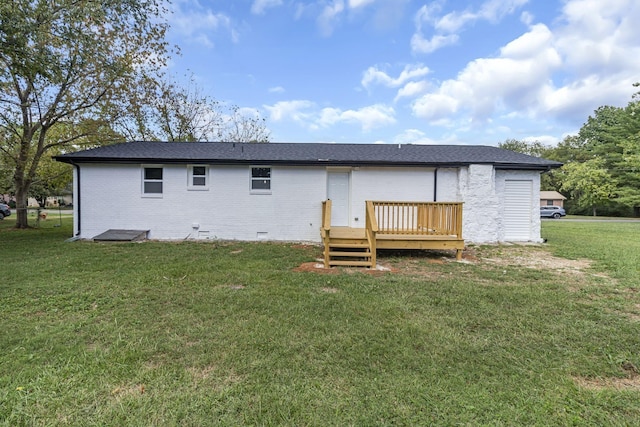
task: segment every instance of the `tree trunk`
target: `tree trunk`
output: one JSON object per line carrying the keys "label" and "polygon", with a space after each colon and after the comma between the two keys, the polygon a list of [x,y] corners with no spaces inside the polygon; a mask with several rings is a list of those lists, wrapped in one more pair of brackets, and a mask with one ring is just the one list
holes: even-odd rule
{"label": "tree trunk", "polygon": [[28,190],[24,188],[24,185],[17,185],[16,188],[15,199],[16,197],[16,228],[20,229],[24,229],[28,228],[28,214],[27,210],[28,200],[27,194]]}
{"label": "tree trunk", "polygon": [[595,204],[592,208],[593,216],[596,217],[597,215],[596,207]]}

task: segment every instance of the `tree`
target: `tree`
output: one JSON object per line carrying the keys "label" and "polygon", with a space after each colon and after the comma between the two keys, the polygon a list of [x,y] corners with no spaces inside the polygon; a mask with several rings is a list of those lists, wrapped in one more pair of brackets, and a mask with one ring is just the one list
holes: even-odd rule
{"label": "tree", "polygon": [[498,144],[499,148],[505,149],[521,153],[537,157],[545,157],[548,152],[550,151],[550,147],[547,146],[538,141],[534,141],[532,142],[513,139],[508,139]]}
{"label": "tree", "polygon": [[264,120],[258,113],[247,113],[236,106],[226,108],[223,104],[204,94],[191,77],[186,85],[182,85],[165,77],[159,80],[142,77],[130,92],[128,104],[122,109],[128,112],[117,121],[117,128],[131,140],[158,140],[176,142],[226,141],[231,142],[269,142],[269,133]]}
{"label": "tree", "polygon": [[[93,122],[96,126],[89,126],[89,119],[100,118],[110,104],[122,99],[133,78],[148,69],[159,68],[165,65],[168,50],[164,37],[167,25],[162,19],[162,0],[28,0],[0,2],[0,125],[3,137],[0,141],[0,151],[10,159],[17,206],[16,227],[27,228],[26,206],[28,193],[42,158],[53,149],[61,149],[80,142],[87,136],[95,133],[103,123],[98,120]],[[49,131],[61,122],[71,130],[58,137]]]}
{"label": "tree", "polygon": [[578,136],[584,143],[585,153],[588,153],[589,158],[602,160],[602,168],[606,170],[617,184],[616,197],[612,204],[628,209],[640,206],[640,133],[640,104],[636,94],[631,102],[625,108],[606,106],[598,108],[582,127]]}
{"label": "tree", "polygon": [[599,159],[595,158],[584,162],[572,162],[564,165],[562,169],[563,178],[562,181],[562,189],[568,192],[571,196],[577,202],[579,207],[591,209],[594,217],[597,213],[597,207],[607,203],[614,196],[616,189],[616,182],[604,167],[604,162]]}
{"label": "tree", "polygon": [[[553,148],[545,145],[538,141],[531,142],[512,139],[508,139],[503,142],[498,144],[498,147],[509,150],[537,157],[543,157],[552,160],[557,160],[550,157],[553,151]],[[558,190],[560,186],[556,179],[553,171],[545,172],[541,177],[541,189],[546,190]]]}
{"label": "tree", "polygon": [[[592,172],[616,186],[614,191],[603,191],[600,195],[608,192],[613,196],[606,202],[597,195],[594,196],[600,206],[607,209],[610,214],[623,215],[630,213],[633,207],[637,216],[640,212],[640,93],[636,93],[627,107],[603,106],[595,110],[593,115],[589,116],[577,135],[568,136],[554,148],[550,149],[544,157],[565,163],[566,167],[552,172],[549,178],[553,185],[564,184],[563,180],[570,178],[578,167],[570,163],[586,163],[582,172],[587,173],[587,177],[593,178]],[[592,209],[593,201],[587,192],[574,190],[571,203],[575,206]],[[573,186],[576,182],[565,184],[564,189]]]}
{"label": "tree", "polygon": [[72,181],[72,169],[71,165],[57,162],[47,155],[40,162],[37,173],[30,187],[28,196],[34,197],[41,207],[45,206],[47,197],[60,195],[68,188]]}
{"label": "tree", "polygon": [[[621,118],[619,128],[620,139],[619,143],[622,153],[620,161],[617,166],[620,168],[621,178],[625,184],[619,191],[619,198],[620,202],[634,208],[637,215],[640,215],[640,105],[640,92],[633,95],[633,100],[625,109],[625,113]],[[634,86],[638,87],[637,82]]]}

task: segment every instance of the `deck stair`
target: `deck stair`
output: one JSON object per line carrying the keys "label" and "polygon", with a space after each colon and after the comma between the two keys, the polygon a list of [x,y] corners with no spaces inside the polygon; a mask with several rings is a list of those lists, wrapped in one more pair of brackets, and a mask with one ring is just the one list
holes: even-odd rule
{"label": "deck stair", "polygon": [[370,246],[366,239],[354,237],[335,237],[331,236],[327,248],[329,254],[325,253],[325,259],[328,259],[329,266],[341,266],[368,267],[372,267],[372,254]]}

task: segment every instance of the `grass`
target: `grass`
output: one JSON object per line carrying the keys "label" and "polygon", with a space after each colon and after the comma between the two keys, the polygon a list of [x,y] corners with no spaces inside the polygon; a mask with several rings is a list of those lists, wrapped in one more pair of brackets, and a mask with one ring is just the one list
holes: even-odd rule
{"label": "grass", "polygon": [[[434,254],[384,255],[382,262],[398,267],[398,272],[373,274],[345,269],[333,274],[292,271],[296,267],[321,255],[318,247],[287,244],[211,242],[97,244],[89,242],[64,243],[71,233],[70,219],[42,222],[40,229],[14,231],[10,218],[0,222],[3,279],[0,289],[0,425],[446,425],[636,425],[640,416],[640,388],[615,386],[634,376],[622,366],[640,366],[640,297],[638,293],[640,224],[545,222],[542,230],[549,243],[547,247],[472,247],[479,260],[472,263],[441,262]],[[539,270],[508,262],[494,263],[488,259],[507,259],[514,253],[558,262],[555,256],[596,260],[591,268],[571,274],[553,268]]]}

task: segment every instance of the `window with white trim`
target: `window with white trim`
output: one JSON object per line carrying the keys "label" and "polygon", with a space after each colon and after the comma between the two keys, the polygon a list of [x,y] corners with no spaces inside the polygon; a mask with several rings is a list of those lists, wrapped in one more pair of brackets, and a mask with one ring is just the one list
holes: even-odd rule
{"label": "window with white trim", "polygon": [[195,190],[207,190],[209,185],[208,173],[209,173],[208,166],[200,165],[195,165],[193,166],[189,166],[188,171],[188,188]]}
{"label": "window with white trim", "polygon": [[251,191],[255,193],[267,193],[267,194],[271,192],[271,167],[251,167]]}
{"label": "window with white trim", "polygon": [[143,194],[151,196],[161,196],[163,192],[163,167],[143,167]]}

